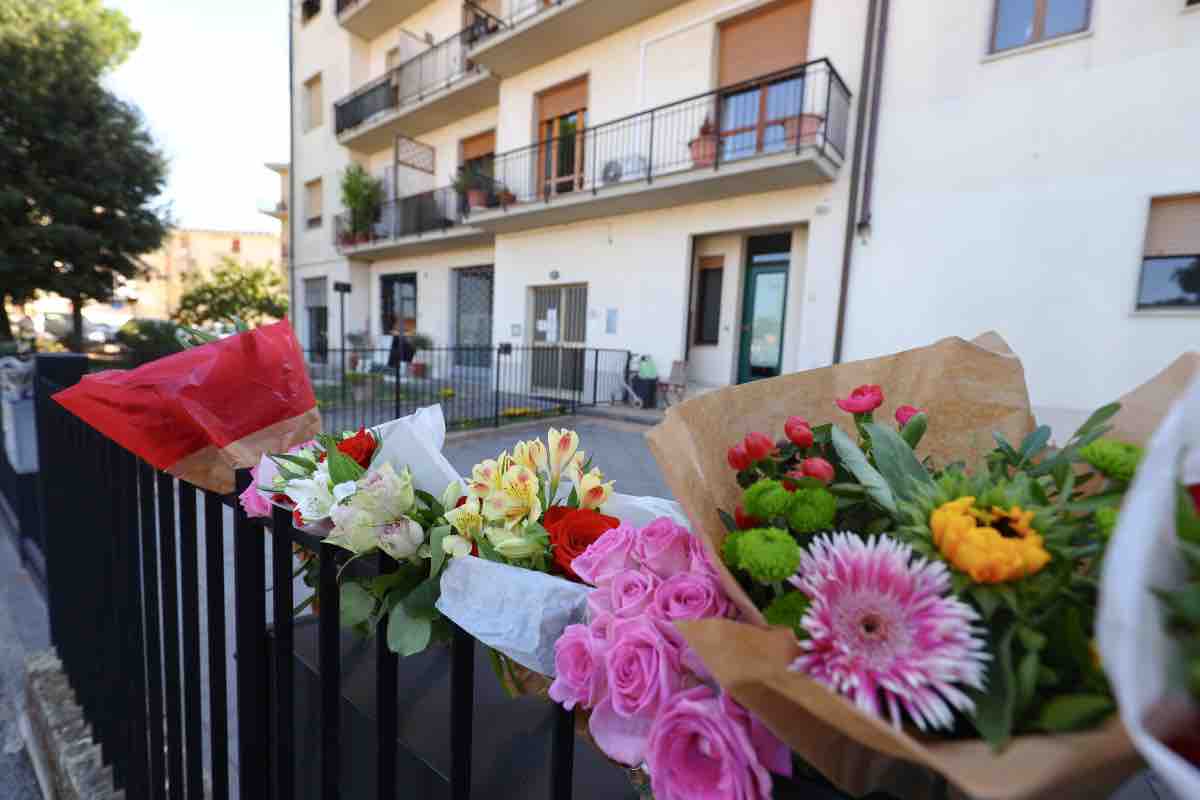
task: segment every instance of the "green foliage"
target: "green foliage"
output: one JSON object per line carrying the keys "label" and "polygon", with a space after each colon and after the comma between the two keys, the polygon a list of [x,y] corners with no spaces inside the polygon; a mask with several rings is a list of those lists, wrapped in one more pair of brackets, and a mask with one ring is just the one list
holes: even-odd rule
{"label": "green foliage", "polygon": [[834,426],[831,430],[832,442],[843,467],[851,473],[864,487],[871,500],[883,510],[894,517],[897,513],[898,507],[894,491],[876,468],[871,465],[862,449],[840,427]]}
{"label": "green foliage", "polygon": [[168,354],[179,352],[184,349],[177,336],[178,327],[170,320],[146,319],[132,319],[124,324],[115,334],[118,342],[128,348],[135,362],[156,358]]}
{"label": "green foliage", "polygon": [[795,532],[801,534],[808,534],[832,528],[837,510],[837,499],[832,493],[823,487],[798,488],[791,496],[791,504],[787,514],[787,520],[790,528]]}
{"label": "green foliage", "polygon": [[274,265],[257,266],[241,264],[236,260],[226,256],[208,275],[193,273],[186,276],[186,287],[174,316],[175,320],[186,325],[202,325],[236,318],[255,325],[285,317],[288,311],[288,301],[283,279]]}
{"label": "green foliage", "polygon": [[764,616],[768,624],[775,626],[783,626],[791,628],[800,639],[807,638],[807,634],[800,623],[810,604],[809,598],[799,591],[792,591],[776,597],[764,611]]}
{"label": "green foliage", "polygon": [[372,177],[360,164],[351,164],[343,173],[341,185],[341,195],[342,205],[350,213],[350,232],[354,234],[366,234],[370,232],[370,227],[376,216],[383,201],[383,185],[381,181]]}
{"label": "green foliage", "polygon": [[[0,7],[0,36],[10,36],[31,45],[53,49],[63,47],[68,43],[80,49],[69,56],[89,65],[90,72],[100,74],[115,68],[125,61],[138,45],[141,36],[132,29],[128,18],[121,12],[104,6],[102,0],[6,0]],[[48,31],[70,32],[70,36],[47,35]]]}
{"label": "green foliage", "polygon": [[738,537],[735,551],[737,567],[745,571],[756,581],[765,585],[778,583],[794,575],[799,565],[801,557],[801,550],[795,539],[787,532],[776,528],[759,528],[744,532]]}
{"label": "green foliage", "polygon": [[1083,460],[1109,479],[1123,483],[1128,483],[1132,480],[1143,453],[1142,449],[1138,446],[1110,439],[1100,438],[1079,449],[1079,455]]}
{"label": "green foliage", "polygon": [[863,426],[870,438],[876,466],[887,482],[895,496],[901,500],[911,499],[920,487],[930,485],[932,481],[925,467],[920,463],[908,442],[890,427],[866,422]]}

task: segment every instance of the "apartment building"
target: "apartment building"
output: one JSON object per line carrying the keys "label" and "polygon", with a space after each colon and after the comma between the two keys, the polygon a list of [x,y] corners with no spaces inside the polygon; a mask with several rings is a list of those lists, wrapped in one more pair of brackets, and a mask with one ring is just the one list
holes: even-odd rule
{"label": "apartment building", "polygon": [[[622,348],[651,355],[663,372],[682,359],[697,386],[724,385],[995,328],[1025,358],[1036,405],[1072,412],[1106,400],[1195,344],[1197,296],[1174,276],[1200,254],[1200,138],[1200,17],[1195,0],[972,0],[962,3],[851,0],[304,0],[294,13],[294,188],[300,205],[293,260],[296,316],[302,339],[311,344],[340,328],[331,285],[349,282],[346,329],[381,336],[393,330],[428,333],[438,345],[556,344]],[[354,162],[381,179],[387,199],[367,225],[340,206],[340,176]]]}
{"label": "apartment building", "polygon": [[279,221],[280,225],[280,231],[279,235],[280,245],[276,261],[280,266],[285,274],[285,278],[290,276],[290,256],[289,252],[290,242],[290,217],[291,193],[290,164],[271,162],[264,166],[279,176],[280,186],[279,198],[261,203],[259,209],[262,213]]}

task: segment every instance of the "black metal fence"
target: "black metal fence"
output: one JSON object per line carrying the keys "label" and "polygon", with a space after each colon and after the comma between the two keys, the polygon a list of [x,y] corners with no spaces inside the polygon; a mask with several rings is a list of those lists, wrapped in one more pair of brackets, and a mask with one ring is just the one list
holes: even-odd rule
{"label": "black metal fence", "polygon": [[401,361],[401,353],[386,349],[334,349],[307,352],[306,356],[323,421],[327,430],[346,430],[382,423],[429,405],[442,404],[449,429],[497,426],[534,417],[575,413],[578,408],[622,400],[631,356],[627,350],[556,346],[504,347],[447,347],[416,350],[409,361]]}
{"label": "black metal fence", "polygon": [[718,170],[723,166],[758,157],[815,152],[845,157],[851,92],[826,58],[591,127],[580,126],[580,130],[495,156],[493,192],[503,205],[550,200],[555,196],[600,190],[700,169]]}
{"label": "black metal fence", "polygon": [[7,448],[3,443],[4,437],[14,435],[17,431],[9,431],[6,427],[17,423],[0,414],[0,518],[16,533],[16,543],[23,566],[44,585],[45,581],[44,546],[42,538],[41,510],[38,502],[37,473],[18,472],[8,457]]}
{"label": "black metal fence", "polygon": [[465,53],[478,36],[477,27],[471,26],[447,38],[361,87],[335,104],[335,122],[337,135],[363,124],[379,113],[416,103],[433,93],[443,90],[473,74],[481,72],[483,68],[471,61]]}
{"label": "black metal fence", "polygon": [[335,220],[334,231],[335,243],[341,251],[346,252],[359,246],[446,230],[463,223],[469,211],[465,197],[453,188],[448,186],[384,202],[366,230],[355,230],[349,213],[338,214]]}

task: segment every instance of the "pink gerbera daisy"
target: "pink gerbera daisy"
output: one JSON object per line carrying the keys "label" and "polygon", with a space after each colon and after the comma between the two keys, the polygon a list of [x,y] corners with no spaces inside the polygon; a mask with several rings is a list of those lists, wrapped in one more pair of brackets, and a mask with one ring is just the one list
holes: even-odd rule
{"label": "pink gerbera daisy", "polygon": [[804,652],[790,667],[850,698],[863,710],[880,717],[882,700],[894,725],[899,727],[901,707],[921,729],[953,727],[953,710],[970,713],[975,705],[959,686],[983,689],[988,658],[975,610],[950,594],[951,579],[943,563],[914,557],[909,546],[885,536],[864,541],[851,533],[836,533],[815,537],[791,582],[812,601],[801,623],[811,638],[801,643]]}

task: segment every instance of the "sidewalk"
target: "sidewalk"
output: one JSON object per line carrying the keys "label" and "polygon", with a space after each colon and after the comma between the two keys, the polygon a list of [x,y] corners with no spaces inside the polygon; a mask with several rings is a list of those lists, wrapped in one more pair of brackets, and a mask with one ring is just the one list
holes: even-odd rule
{"label": "sidewalk", "polygon": [[18,730],[16,708],[23,691],[25,657],[29,654],[49,647],[49,635],[47,609],[31,578],[21,567],[15,545],[15,532],[11,530],[4,515],[0,513],[0,796],[6,800],[40,800],[41,792]]}

